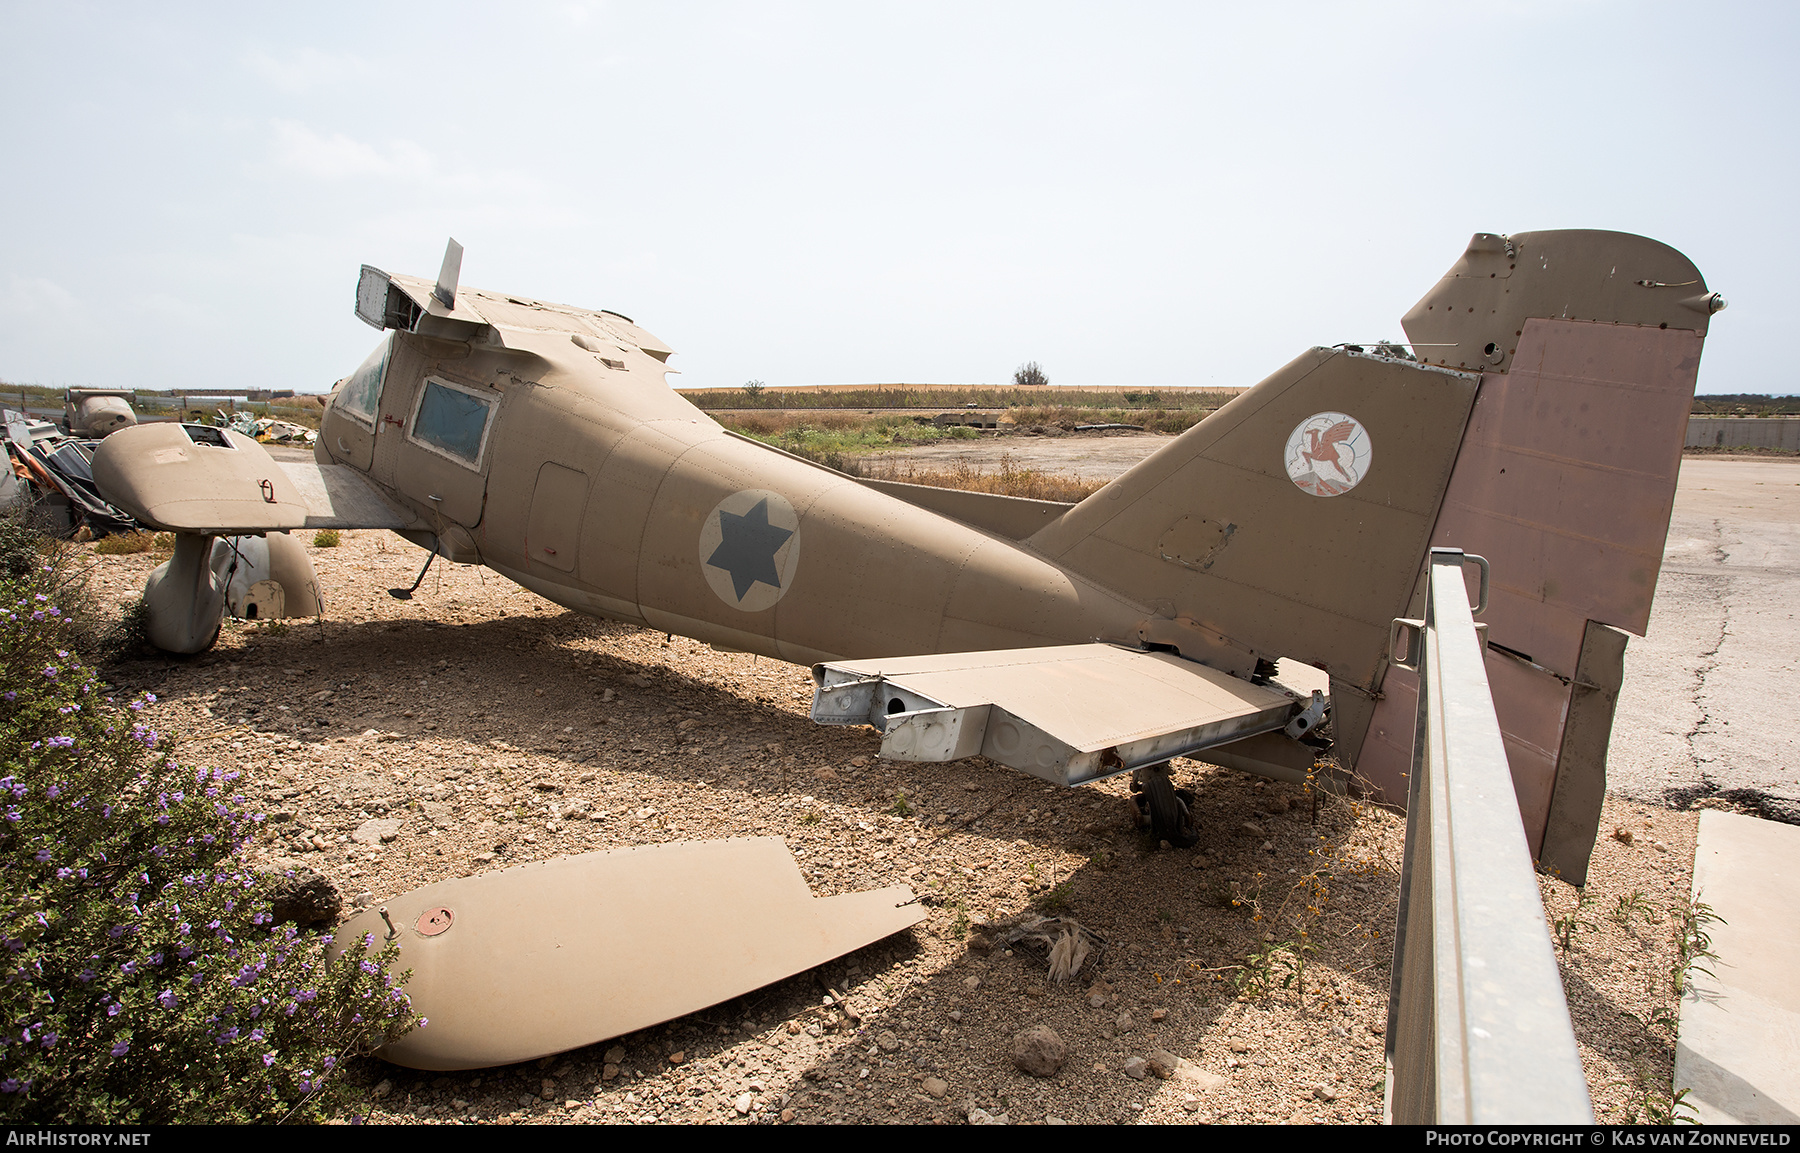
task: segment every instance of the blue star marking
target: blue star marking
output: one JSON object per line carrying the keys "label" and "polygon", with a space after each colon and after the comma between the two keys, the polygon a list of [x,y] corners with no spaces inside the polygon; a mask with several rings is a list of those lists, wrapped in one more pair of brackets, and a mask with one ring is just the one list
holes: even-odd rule
{"label": "blue star marking", "polygon": [[771,525],[768,520],[768,499],[764,498],[745,514],[739,515],[719,510],[722,541],[707,561],[708,565],[726,570],[730,574],[736,596],[741,601],[755,583],[760,582],[780,590],[780,576],[774,561],[775,554],[792,535],[793,531]]}

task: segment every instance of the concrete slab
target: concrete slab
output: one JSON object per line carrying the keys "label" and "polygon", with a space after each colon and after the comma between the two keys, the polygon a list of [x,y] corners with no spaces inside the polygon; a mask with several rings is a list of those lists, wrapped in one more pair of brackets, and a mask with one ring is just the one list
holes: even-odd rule
{"label": "concrete slab", "polygon": [[1701,812],[1693,882],[1696,899],[1710,906],[1720,920],[1707,926],[1717,959],[1702,962],[1712,975],[1695,972],[1681,1006],[1674,1083],[1689,1090],[1687,1098],[1703,1124],[1800,1124],[1800,879],[1800,827],[1714,810]]}

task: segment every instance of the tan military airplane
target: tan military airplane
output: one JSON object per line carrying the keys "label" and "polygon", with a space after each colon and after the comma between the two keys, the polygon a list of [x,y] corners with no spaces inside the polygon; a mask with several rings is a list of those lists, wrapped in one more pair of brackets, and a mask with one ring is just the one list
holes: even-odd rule
{"label": "tan military airplane", "polygon": [[[257,443],[230,431],[162,423],[115,431],[95,454],[94,477],[106,497],[148,525],[179,534],[175,555],[146,586],[153,641],[171,652],[210,647],[226,605],[240,615],[313,614],[320,603],[309,560],[286,529],[388,527],[450,562],[484,564],[559,605],[815,667],[815,720],[874,725],[886,756],[930,762],[978,755],[1066,785],[1134,771],[1160,834],[1178,842],[1192,836],[1166,765],[1180,755],[1285,779],[1305,779],[1329,752],[1328,785],[1353,772],[1386,798],[1404,799],[1416,684],[1390,660],[1390,626],[1418,603],[1427,549],[1444,544],[1489,558],[1488,667],[1529,842],[1544,865],[1579,883],[1596,835],[1625,631],[1643,633],[1659,568],[1703,335],[1723,302],[1679,251],[1642,237],[1594,230],[1475,236],[1447,274],[1402,319],[1411,345],[1343,345],[1310,349],[1083,501],[1070,505],[853,478],[725,430],[666,386],[670,348],[625,316],[458,286],[461,249],[453,240],[436,283],[362,268],[355,314],[385,335],[330,396],[312,465],[277,465]],[[1328,692],[1312,692],[1279,675],[1298,664],[1326,674]]]}

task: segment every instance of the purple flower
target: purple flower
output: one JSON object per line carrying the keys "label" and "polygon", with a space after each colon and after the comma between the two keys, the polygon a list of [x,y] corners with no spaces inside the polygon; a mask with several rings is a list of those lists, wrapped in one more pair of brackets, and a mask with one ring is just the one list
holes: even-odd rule
{"label": "purple flower", "polygon": [[46,666],[43,671],[43,676],[49,679],[54,679],[58,674],[60,670],[55,666]]}
{"label": "purple flower", "polygon": [[49,850],[46,849],[38,851],[34,858],[40,863],[46,863],[50,861],[51,857]]}
{"label": "purple flower", "polygon": [[272,1065],[276,1059],[276,1053],[273,1051],[263,1054],[262,1061],[265,1067],[273,1066]]}
{"label": "purple flower", "polygon": [[7,1078],[0,1081],[0,1093],[12,1094],[21,1092],[26,1085],[15,1079]]}
{"label": "purple flower", "polygon": [[166,1009],[172,1009],[176,1007],[178,1003],[178,999],[172,990],[165,990],[155,998],[161,1006]]}
{"label": "purple flower", "polygon": [[114,1002],[107,1007],[107,1017],[115,1016],[120,1012],[122,1007],[120,1003]]}
{"label": "purple flower", "polygon": [[67,748],[73,746],[75,740],[71,737],[59,736],[50,738],[44,743],[51,748]]}
{"label": "purple flower", "polygon": [[115,1057],[123,1056],[129,1050],[130,1044],[128,1040],[121,1040],[112,1047],[111,1051],[111,1055]]}

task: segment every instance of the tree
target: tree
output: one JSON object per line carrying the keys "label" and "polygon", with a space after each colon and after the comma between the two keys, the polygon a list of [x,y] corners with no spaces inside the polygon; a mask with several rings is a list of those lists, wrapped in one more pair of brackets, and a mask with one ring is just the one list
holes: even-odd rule
{"label": "tree", "polygon": [[1015,371],[1013,379],[1015,386],[1024,387],[1048,386],[1048,379],[1037,362],[1031,361],[1022,365]]}
{"label": "tree", "polygon": [[763,381],[759,380],[750,380],[743,387],[744,392],[753,398],[759,397],[766,387]]}

